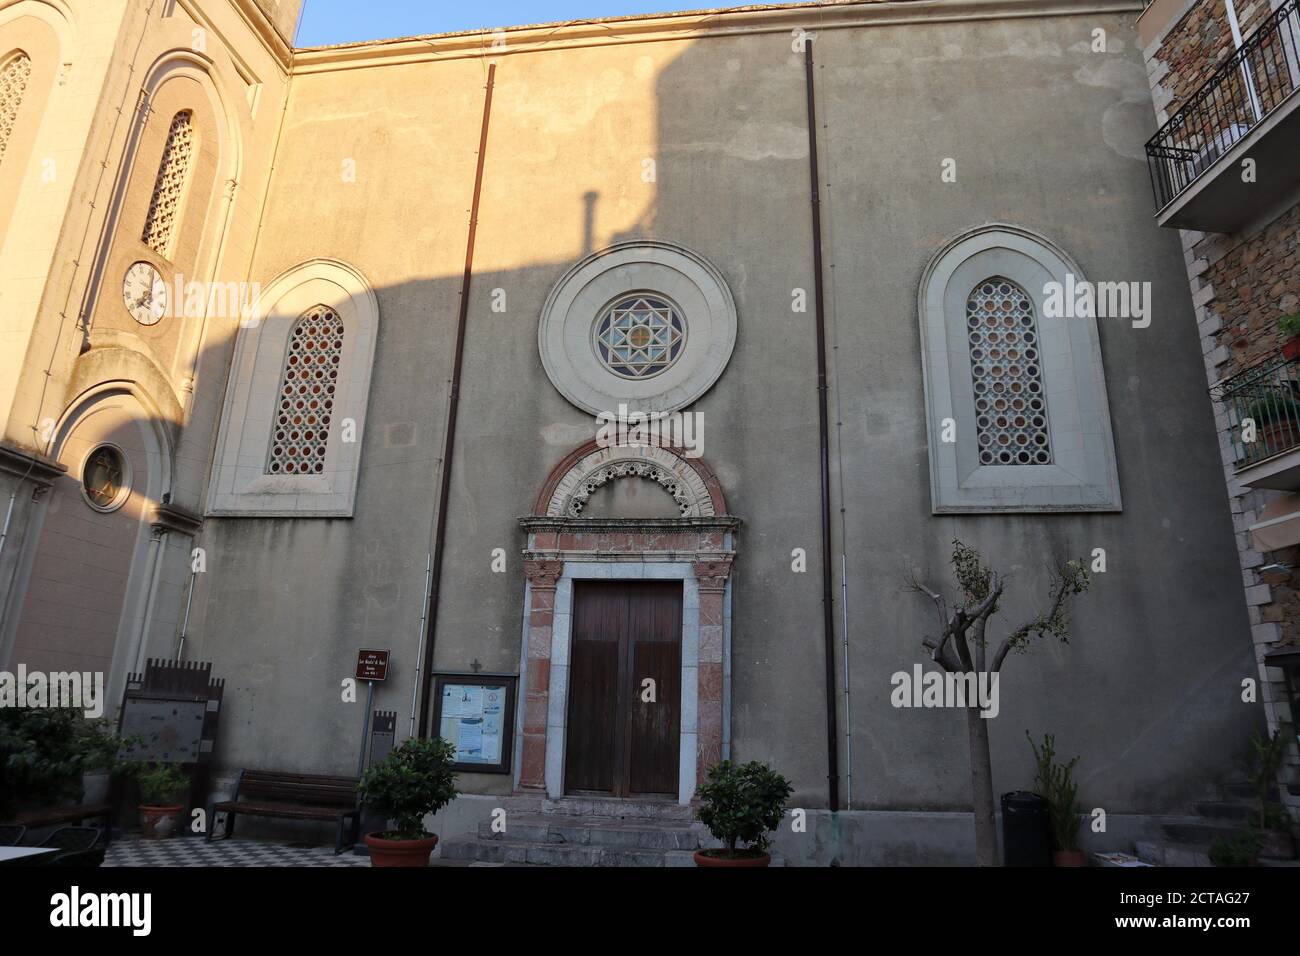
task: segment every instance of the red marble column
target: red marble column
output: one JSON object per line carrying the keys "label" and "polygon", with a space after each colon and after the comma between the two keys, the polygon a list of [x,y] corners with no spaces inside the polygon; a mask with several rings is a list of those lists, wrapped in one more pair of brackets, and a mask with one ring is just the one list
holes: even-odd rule
{"label": "red marble column", "polygon": [[719,560],[700,561],[693,564],[699,591],[699,625],[697,759],[697,783],[706,782],[708,768],[722,758],[724,617],[725,607],[725,590],[731,566],[731,557]]}
{"label": "red marble column", "polygon": [[530,586],[529,628],[526,661],[522,756],[519,785],[521,790],[545,790],[545,761],[552,637],[556,584],[563,571],[563,562],[554,560],[525,560],[525,570]]}

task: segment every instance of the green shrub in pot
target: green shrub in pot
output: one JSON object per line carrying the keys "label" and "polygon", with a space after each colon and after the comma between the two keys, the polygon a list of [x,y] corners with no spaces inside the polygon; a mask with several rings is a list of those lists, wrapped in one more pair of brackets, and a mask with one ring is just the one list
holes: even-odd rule
{"label": "green shrub in pot", "polygon": [[710,766],[707,782],[697,789],[701,801],[698,816],[715,838],[725,845],[720,849],[701,850],[695,854],[696,863],[703,866],[766,866],[771,860],[766,851],[769,841],[767,835],[780,825],[792,788],[788,781],[765,764],[753,761],[739,766],[727,760]]}
{"label": "green shrub in pot", "polygon": [[456,797],[453,747],[448,741],[436,738],[408,738],[381,762],[367,770],[360,780],[358,789],[368,807],[385,815],[393,828],[364,836],[374,866],[427,866],[430,853],[437,842],[437,836],[426,832],[423,823],[425,816],[436,813]]}

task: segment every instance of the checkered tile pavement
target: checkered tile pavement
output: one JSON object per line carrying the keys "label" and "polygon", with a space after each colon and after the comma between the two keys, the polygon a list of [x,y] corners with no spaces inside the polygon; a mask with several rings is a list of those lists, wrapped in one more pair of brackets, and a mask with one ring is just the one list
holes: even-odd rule
{"label": "checkered tile pavement", "polygon": [[200,838],[182,837],[160,840],[143,840],[127,837],[113,840],[108,847],[102,867],[369,867],[369,857],[353,855],[350,850],[336,856],[332,847],[293,845],[242,839],[216,840],[209,843]]}

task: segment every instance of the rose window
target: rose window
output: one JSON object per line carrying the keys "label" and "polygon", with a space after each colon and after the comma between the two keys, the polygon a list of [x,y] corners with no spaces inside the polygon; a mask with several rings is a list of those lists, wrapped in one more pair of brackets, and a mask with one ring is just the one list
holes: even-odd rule
{"label": "rose window", "polygon": [[654,295],[636,294],[619,299],[602,315],[595,328],[594,337],[595,352],[603,366],[615,374],[627,379],[643,379],[659,374],[672,366],[681,355],[686,337],[685,324],[677,308],[664,299]]}

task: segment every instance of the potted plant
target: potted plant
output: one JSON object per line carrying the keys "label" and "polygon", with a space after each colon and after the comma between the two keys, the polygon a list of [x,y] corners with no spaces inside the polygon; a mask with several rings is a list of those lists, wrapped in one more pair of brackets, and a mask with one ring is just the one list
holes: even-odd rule
{"label": "potted plant", "polygon": [[22,811],[56,807],[70,800],[80,801],[83,796],[83,776],[88,773],[114,770],[118,765],[118,752],[126,742],[111,731],[107,720],[86,718],[81,710],[66,708],[23,707],[0,707],[0,821]]}
{"label": "potted plant", "polygon": [[1218,836],[1212,840],[1208,850],[1208,856],[1212,865],[1216,867],[1256,866],[1260,846],[1258,836],[1252,831],[1247,831],[1229,840]]}
{"label": "potted plant", "polygon": [[754,761],[743,765],[737,765],[728,760],[715,763],[709,770],[707,783],[698,788],[701,803],[697,815],[713,836],[724,844],[723,848],[699,850],[694,855],[696,865],[704,867],[764,867],[770,864],[767,835],[779,826],[792,788],[788,781],[761,762]]}
{"label": "potted plant", "polygon": [[1078,844],[1078,835],[1082,817],[1077,797],[1077,783],[1072,780],[1072,772],[1080,758],[1076,756],[1066,763],[1056,761],[1054,735],[1045,734],[1040,748],[1026,731],[1036,762],[1035,790],[1048,804],[1053,853],[1052,857],[1053,865],[1059,867],[1083,867],[1087,859]]}
{"label": "potted plant", "polygon": [[1271,859],[1294,859],[1296,855],[1295,845],[1290,831],[1291,817],[1284,806],[1269,799],[1275,783],[1277,774],[1285,759],[1285,751],[1290,734],[1286,724],[1282,724],[1270,735],[1252,734],[1251,740],[1254,750],[1254,759],[1250,779],[1256,790],[1257,810],[1253,822],[1259,857]]}
{"label": "potted plant", "polygon": [[182,801],[188,791],[189,781],[181,771],[173,764],[138,765],[134,772],[139,789],[141,802],[138,808],[142,839],[163,839],[171,837],[180,831],[184,805]]}
{"label": "potted plant", "polygon": [[364,841],[370,852],[372,866],[425,867],[438,840],[437,836],[424,830],[425,815],[434,814],[458,795],[454,785],[454,750],[449,742],[436,738],[410,738],[391,752],[385,760],[368,769],[357,786],[367,806],[382,814],[390,821],[392,829],[365,834]]}
{"label": "potted plant", "polygon": [[1290,313],[1280,317],[1277,321],[1276,326],[1278,330],[1284,337],[1282,351],[1285,358],[1289,360],[1300,358],[1300,313]]}

